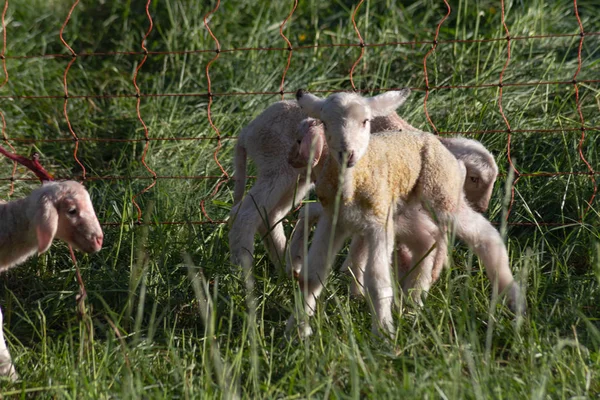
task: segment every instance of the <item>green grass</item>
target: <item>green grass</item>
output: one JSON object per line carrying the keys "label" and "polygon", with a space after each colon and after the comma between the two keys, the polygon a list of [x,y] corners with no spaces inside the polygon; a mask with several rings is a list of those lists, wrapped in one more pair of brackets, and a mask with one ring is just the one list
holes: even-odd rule
{"label": "green grass", "polygon": [[[56,243],[49,252],[1,275],[2,305],[8,341],[21,381],[0,383],[1,393],[43,398],[192,398],[196,397],[301,398],[596,398],[600,393],[600,210],[597,199],[579,224],[594,189],[588,176],[524,177],[517,182],[510,222],[559,222],[570,226],[509,226],[506,234],[513,272],[526,284],[529,313],[517,322],[504,307],[490,302],[491,287],[477,259],[460,245],[453,252],[454,265],[434,286],[423,310],[396,306],[397,338],[384,344],[370,334],[370,316],[364,301],[348,297],[348,279],[334,273],[319,301],[319,310],[311,323],[316,332],[310,339],[288,343],[283,337],[285,322],[298,300],[292,283],[272,267],[257,240],[255,269],[256,326],[248,318],[247,292],[242,272],[230,266],[226,225],[135,225],[136,215],[130,199],[152,181],[95,179],[86,181],[101,221],[118,225],[105,227],[106,247],[94,256],[77,255],[88,292],[88,320],[79,321],[75,307],[76,284],[74,268],[65,245]],[[502,105],[513,129],[566,129],[555,133],[513,133],[511,155],[520,173],[588,171],[577,150],[581,132],[566,130],[580,127],[573,85],[505,86]],[[82,1],[76,8],[63,36],[76,52],[138,51],[148,25],[142,1]],[[367,43],[432,40],[438,23],[446,11],[443,1],[366,1],[357,14],[358,27]],[[199,206],[204,198],[210,218],[226,218],[232,201],[232,181],[211,197],[215,179],[160,179],[155,187],[138,197],[147,221],[207,221]],[[294,2],[224,2],[209,22],[223,49],[286,46],[278,31]],[[496,84],[506,60],[506,41],[472,43],[441,43],[427,61],[431,86]],[[10,3],[7,16],[7,56],[67,53],[58,35],[71,1],[24,0]],[[439,131],[506,130],[498,105],[498,88],[438,89],[429,95],[428,111]],[[512,41],[512,57],[503,82],[571,81],[577,69],[578,36]],[[288,51],[223,51],[209,69],[214,93],[278,91]],[[183,0],[156,0],[149,7],[155,24],[146,44],[151,51],[215,49],[215,44],[203,25],[203,18],[215,5]],[[423,58],[430,44],[369,47],[353,75],[357,88],[424,87]],[[141,139],[145,134],[136,116],[136,98],[69,99],[67,112],[78,137]],[[284,30],[294,46],[358,43],[350,20],[354,8],[348,2],[311,0],[301,3]],[[285,91],[350,89],[349,70],[361,51],[357,46],[295,50],[285,84]],[[152,138],[215,137],[207,118],[207,97],[150,97],[141,100],[141,113]],[[215,53],[151,55],[137,77],[142,93],[206,93],[205,67]],[[133,73],[143,55],[79,57],[67,75],[70,94],[134,94]],[[0,99],[9,138],[48,139],[70,138],[60,99]],[[506,21],[512,36],[580,33],[571,1],[507,1]],[[147,162],[161,176],[221,175],[212,157],[216,141],[151,141]],[[63,95],[62,77],[69,58],[8,58],[9,80],[0,95]],[[499,1],[452,1],[452,14],[440,30],[439,40],[504,38]],[[90,177],[149,176],[140,160],[144,142],[116,143],[83,141],[78,154]],[[280,95],[215,96],[211,116],[224,138],[219,158],[230,174],[234,140],[240,129]],[[45,167],[60,177],[81,177],[70,142],[13,143],[21,154],[40,151]],[[507,134],[475,134],[495,155],[501,171],[488,215],[499,223],[506,208]],[[582,113],[587,127],[600,127],[600,96],[597,82],[579,84]],[[600,73],[600,36],[585,36],[579,80],[596,80]],[[431,131],[423,110],[424,91],[415,91],[400,113],[415,126]],[[585,32],[600,32],[600,7],[592,0],[577,1]],[[582,152],[595,170],[600,170],[598,130],[588,130]],[[34,181],[16,181],[13,199],[24,195],[39,184]],[[11,165],[2,160],[0,178],[10,177]],[[0,197],[8,199],[9,181],[0,181]],[[20,168],[18,177],[32,176]],[[202,317],[208,301],[211,312]]]}

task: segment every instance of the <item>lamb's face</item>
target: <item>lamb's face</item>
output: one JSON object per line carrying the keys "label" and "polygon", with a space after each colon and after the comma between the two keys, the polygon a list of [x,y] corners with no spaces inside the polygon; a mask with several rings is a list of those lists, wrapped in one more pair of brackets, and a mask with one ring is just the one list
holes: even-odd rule
{"label": "lamb's face", "polygon": [[361,97],[355,94],[345,93],[339,93],[331,96],[326,99],[321,109],[320,116],[324,126],[326,139],[330,153],[340,166],[345,164],[348,168],[353,167],[365,154],[369,143],[370,135],[370,123],[372,116],[371,110],[366,101]]}
{"label": "lamb's face", "polygon": [[59,184],[66,186],[66,190],[58,198],[55,205],[58,213],[58,227],[56,236],[84,252],[89,253],[94,253],[101,249],[103,241],[103,233],[95,212],[89,195],[86,189],[77,182],[67,181]]}
{"label": "lamb's face", "polygon": [[309,116],[320,119],[324,125],[326,140],[330,155],[341,165],[345,165],[350,168],[357,164],[367,151],[370,137],[370,122],[372,118],[379,116],[387,116],[395,111],[400,105],[404,103],[410,93],[409,89],[388,92],[368,99],[354,93],[340,93],[334,94],[323,100],[301,89],[297,92],[296,96],[300,105]]}

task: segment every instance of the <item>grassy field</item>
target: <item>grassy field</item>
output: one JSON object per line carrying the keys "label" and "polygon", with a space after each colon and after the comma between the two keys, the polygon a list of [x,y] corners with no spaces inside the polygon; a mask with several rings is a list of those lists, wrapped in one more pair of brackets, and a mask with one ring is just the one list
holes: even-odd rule
{"label": "grassy field", "polygon": [[[316,335],[304,341],[285,341],[283,334],[286,320],[298,300],[291,282],[271,265],[257,240],[255,270],[256,325],[247,319],[247,294],[242,272],[230,265],[226,224],[159,224],[163,222],[208,221],[199,206],[203,199],[210,219],[223,220],[231,207],[233,182],[224,183],[213,197],[217,179],[159,179],[154,187],[138,197],[146,221],[160,223],[140,227],[130,198],[151,183],[151,179],[112,179],[108,177],[151,177],[140,161],[145,141],[108,142],[97,139],[144,139],[144,129],[136,115],[136,97],[69,98],[68,117],[81,142],[78,156],[87,170],[87,184],[106,235],[104,250],[92,256],[77,255],[88,292],[88,318],[82,321],[77,317],[75,269],[65,244],[55,244],[50,251],[0,276],[1,300],[8,341],[21,381],[0,383],[1,394],[51,398],[384,398],[500,399],[595,398],[600,395],[600,216],[598,199],[588,206],[594,187],[588,175],[530,176],[519,179],[509,221],[505,234],[514,273],[527,289],[528,315],[516,321],[503,305],[490,302],[491,287],[476,257],[459,244],[453,252],[453,265],[434,287],[422,310],[396,306],[397,338],[384,344],[370,334],[370,316],[365,302],[348,296],[348,278],[334,273],[320,299],[317,315],[311,322]],[[511,157],[520,173],[588,172],[578,150],[581,124],[573,84],[504,86],[502,106],[513,130],[535,130],[512,134]],[[6,18],[8,82],[0,90],[0,96],[63,96],[63,74],[71,57],[14,57],[69,53],[59,39],[59,31],[72,3],[65,0],[11,0]],[[38,151],[46,168],[58,176],[80,178],[82,171],[73,158],[74,145],[63,112],[64,98],[1,98],[0,108],[6,119],[6,134],[21,155]],[[63,36],[76,53],[141,51],[141,40],[148,28],[143,1],[107,1],[78,3]],[[355,18],[366,43],[431,41],[446,8],[442,1],[370,1],[364,3]],[[224,49],[287,46],[278,31],[294,2],[223,2],[208,23]],[[431,86],[496,85],[507,58],[507,41],[440,43],[427,62]],[[503,83],[571,81],[577,71],[579,35],[513,41]],[[426,108],[440,132],[507,130],[498,106],[498,86],[433,90]],[[202,19],[216,4],[184,0],[156,0],[149,6],[154,25],[146,44],[150,51],[215,49]],[[213,93],[279,91],[288,51],[247,51],[222,52],[209,69]],[[357,88],[424,87],[423,58],[432,44],[369,46],[353,77]],[[355,5],[337,0],[302,1],[284,31],[294,46],[358,43],[351,19]],[[291,93],[301,87],[316,91],[350,89],[349,71],[361,48],[335,46],[294,50],[284,89]],[[215,138],[208,120],[206,96],[142,97],[141,114],[152,138]],[[151,54],[136,78],[142,94],[207,93],[205,69],[215,52]],[[143,53],[77,57],[67,77],[70,95],[135,95],[132,79]],[[146,161],[159,176],[221,176],[213,157],[216,140],[151,140]],[[512,36],[580,33],[572,1],[506,1],[506,24]],[[440,30],[439,41],[505,37],[499,1],[460,0],[451,2],[452,12]],[[280,95],[215,96],[210,113],[224,140],[218,158],[230,174],[232,151],[238,131]],[[600,89],[596,80],[600,74],[600,34],[584,37],[578,81],[580,105],[586,127],[600,127]],[[487,216],[500,224],[507,209],[507,133],[473,134],[494,153],[501,171]],[[424,91],[416,90],[400,112],[411,124],[431,132],[423,107]],[[578,0],[584,32],[600,32],[600,7],[595,0]],[[600,170],[599,130],[588,129],[581,151],[593,169]],[[11,164],[0,162],[0,199],[9,199]],[[17,180],[13,199],[27,194],[38,182]],[[202,318],[206,295],[212,305],[209,321]],[[19,168],[16,177],[33,177]]]}

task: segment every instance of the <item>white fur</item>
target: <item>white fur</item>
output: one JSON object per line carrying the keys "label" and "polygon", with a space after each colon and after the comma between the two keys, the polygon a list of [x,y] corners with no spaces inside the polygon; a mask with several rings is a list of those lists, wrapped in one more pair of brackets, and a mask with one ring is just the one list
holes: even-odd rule
{"label": "white fur", "polygon": [[[308,116],[295,101],[281,101],[271,105],[242,130],[235,148],[235,174],[234,205],[230,213],[230,224],[229,239],[232,263],[250,268],[253,262],[254,236],[259,232],[272,262],[278,266],[282,265],[286,240],[281,222],[282,218],[306,196],[316,178],[315,173],[322,165],[313,164],[313,175],[308,183],[306,179],[304,168],[294,168],[288,161],[298,153],[299,143],[307,131],[298,127]],[[478,191],[492,189],[496,174],[486,174],[484,180],[482,170],[498,171],[493,158],[486,149],[477,142],[465,139],[445,138],[442,142],[457,153],[457,157],[471,158],[479,163],[465,161],[469,176],[478,182]],[[402,130],[417,131],[392,110],[390,114],[372,119],[370,126],[371,132],[395,131]],[[248,156],[254,161],[257,171],[257,180],[244,199],[243,198],[246,180],[246,168]],[[464,146],[469,146],[469,151],[462,150]],[[394,97],[393,91],[386,96]],[[484,166],[491,161],[491,166]]]}
{"label": "white fur", "polygon": [[[254,236],[258,232],[262,238],[271,260],[277,266],[282,266],[286,239],[281,221],[286,214],[304,198],[312,186],[311,182],[307,183],[304,171],[292,167],[288,161],[289,155],[295,152],[303,134],[298,128],[300,122],[308,117],[296,101],[281,101],[270,106],[241,131],[235,149],[235,174],[234,205],[230,212],[230,223],[229,240],[232,263],[249,269],[253,264]],[[405,126],[411,127],[395,114],[375,119],[373,125],[375,131],[392,130],[401,129]],[[246,181],[246,170],[247,156],[254,161],[257,171],[257,181],[242,200]]]}
{"label": "white fur", "polygon": [[[58,238],[85,252],[90,253],[100,250],[103,239],[103,234],[88,193],[82,185],[73,181],[50,182],[37,189],[25,198],[6,203],[0,203],[0,272],[22,263],[34,254],[40,254],[48,250],[54,238]],[[14,380],[18,378],[5,342],[3,332],[0,328],[0,375],[7,376]],[[2,315],[0,309],[0,327],[2,327]]]}
{"label": "white fur", "polygon": [[[394,236],[399,235],[418,250],[414,256],[424,256],[423,260],[407,278],[409,288],[426,291],[431,283],[436,256],[426,256],[428,244],[427,235],[418,235],[428,230],[423,224],[393,225],[399,217],[414,221],[412,214],[418,219],[424,209],[430,209],[440,224],[439,233],[434,232],[433,242],[442,243],[446,227],[456,224],[456,232],[483,260],[490,278],[502,292],[512,286],[509,292],[509,302],[512,308],[520,308],[519,292],[510,271],[506,249],[499,234],[484,217],[474,211],[465,200],[463,191],[465,171],[448,150],[430,135],[422,133],[394,134],[370,137],[369,122],[373,116],[391,112],[405,101],[409,91],[403,90],[366,99],[355,94],[345,93],[335,94],[324,100],[302,91],[297,93],[298,101],[311,117],[323,120],[329,154],[325,170],[316,181],[317,195],[324,206],[308,256],[307,270],[301,274],[299,281],[306,293],[305,310],[309,315],[313,313],[316,300],[328,275],[332,260],[326,255],[335,255],[348,235],[360,235],[366,241],[367,255],[364,280],[370,302],[374,311],[373,328],[392,333],[390,263],[394,245]],[[336,190],[341,196],[338,209],[336,197]]]}

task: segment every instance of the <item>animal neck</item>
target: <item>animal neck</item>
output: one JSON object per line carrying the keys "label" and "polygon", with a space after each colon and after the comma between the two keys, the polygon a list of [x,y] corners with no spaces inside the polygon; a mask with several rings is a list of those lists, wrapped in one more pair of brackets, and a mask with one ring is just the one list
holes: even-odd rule
{"label": "animal neck", "polygon": [[0,271],[17,264],[31,255],[37,250],[37,241],[35,231],[32,226],[33,216],[29,215],[28,211],[32,208],[29,204],[32,198],[29,197],[0,205]]}
{"label": "animal neck", "polygon": [[333,157],[328,156],[323,163],[322,171],[316,182],[317,195],[324,206],[334,204],[336,195],[341,192],[341,197],[342,205],[352,201],[354,197],[354,173],[358,165],[352,168],[342,168]]}

